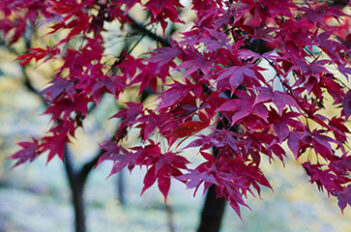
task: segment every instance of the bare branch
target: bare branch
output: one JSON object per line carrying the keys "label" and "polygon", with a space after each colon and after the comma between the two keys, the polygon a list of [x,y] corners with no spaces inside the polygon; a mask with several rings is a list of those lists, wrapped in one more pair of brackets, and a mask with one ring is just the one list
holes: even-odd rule
{"label": "bare branch", "polygon": [[127,17],[132,28],[138,31],[152,39],[160,43],[162,46],[169,47],[171,46],[169,39],[165,38],[154,33],[146,28],[142,23],[138,22],[128,14],[127,13]]}

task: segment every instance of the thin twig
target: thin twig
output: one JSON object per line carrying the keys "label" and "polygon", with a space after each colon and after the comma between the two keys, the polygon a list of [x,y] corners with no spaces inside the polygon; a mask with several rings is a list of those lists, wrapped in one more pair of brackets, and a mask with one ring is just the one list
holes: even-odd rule
{"label": "thin twig", "polygon": [[163,46],[170,47],[171,45],[169,39],[163,37],[158,35],[150,30],[147,29],[142,23],[138,22],[128,14],[127,14],[126,18],[127,17],[132,28],[138,31],[152,39],[158,42]]}

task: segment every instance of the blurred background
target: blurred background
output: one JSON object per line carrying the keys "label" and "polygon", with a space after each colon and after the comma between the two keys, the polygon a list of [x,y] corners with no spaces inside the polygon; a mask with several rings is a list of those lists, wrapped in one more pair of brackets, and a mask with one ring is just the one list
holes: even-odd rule
{"label": "blurred background", "polygon": [[[9,47],[4,40],[0,40],[0,210],[0,232],[46,232],[73,231],[73,211],[71,201],[71,194],[63,162],[56,157],[47,165],[45,154],[32,163],[12,169],[13,162],[6,157],[20,149],[16,143],[45,133],[50,122],[49,117],[43,114],[45,107],[41,99],[29,86],[41,91],[48,84],[60,63],[56,61],[40,64],[31,63],[22,67],[15,60],[17,56],[25,53],[31,47],[41,46],[54,43],[59,39],[54,37],[42,37],[47,29],[34,32],[29,28],[26,36]],[[167,203],[166,204],[156,185],[140,196],[145,170],[136,168],[130,174],[128,170],[107,178],[113,164],[106,162],[91,171],[84,192],[88,232],[128,232],[133,231],[158,232],[194,232],[197,228],[204,199],[201,188],[194,198],[192,190],[187,190],[183,184],[173,180]],[[343,215],[339,209],[335,200],[318,191],[317,187],[308,183],[308,179],[302,167],[292,159],[286,159],[285,168],[280,161],[264,160],[262,168],[274,190],[264,189],[260,198],[248,197],[248,204],[253,210],[242,208],[243,221],[227,206],[221,232],[240,231],[244,232],[319,231],[351,231],[351,210],[347,207]],[[98,144],[111,135],[118,120],[106,120],[120,109],[112,96],[105,95],[96,111],[92,111],[70,147],[74,162],[79,168],[99,150]],[[117,25],[108,25],[105,35],[107,57],[117,56],[127,41],[131,47],[138,44],[133,51],[134,55],[142,54],[152,41],[138,35],[119,30]],[[196,164],[200,159],[195,149],[184,155]],[[133,99],[133,91],[123,94],[121,102]],[[132,144],[136,141],[132,132],[126,143]],[[187,17],[191,23],[191,13],[185,11],[183,19]],[[172,28],[178,32],[190,26],[186,24],[179,28]],[[147,16],[138,14],[138,18],[141,22]]]}

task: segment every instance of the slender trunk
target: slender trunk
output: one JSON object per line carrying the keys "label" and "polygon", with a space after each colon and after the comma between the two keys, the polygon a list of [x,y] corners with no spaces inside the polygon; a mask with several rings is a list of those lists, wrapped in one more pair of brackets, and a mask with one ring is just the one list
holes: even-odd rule
{"label": "slender trunk", "polygon": [[65,146],[64,161],[64,165],[71,192],[71,199],[74,210],[75,232],[86,232],[86,228],[85,211],[83,194],[85,181],[86,181],[86,178],[83,178],[82,172],[75,172],[73,168],[71,157],[67,144]]}
{"label": "slender trunk", "polygon": [[124,169],[123,169],[118,173],[117,184],[117,189],[118,199],[122,207],[125,207],[126,205],[125,190],[124,173]]}
{"label": "slender trunk", "polygon": [[201,219],[199,227],[197,231],[198,232],[219,232],[220,230],[222,220],[224,213],[226,202],[227,201],[223,198],[217,198],[216,195],[215,189],[215,185],[211,185],[213,186],[210,186],[207,192],[204,206],[201,213]]}
{"label": "slender trunk", "polygon": [[167,203],[166,202],[165,207],[167,215],[167,221],[169,232],[175,232],[174,217],[174,212],[172,206]]}
{"label": "slender trunk", "polygon": [[[72,192],[72,201],[74,209],[75,221],[75,232],[86,232],[86,227],[85,208],[83,194],[83,185],[84,185],[80,180],[79,178],[75,178],[77,183],[73,183],[72,189],[71,194]],[[75,176],[78,177],[78,175]]]}

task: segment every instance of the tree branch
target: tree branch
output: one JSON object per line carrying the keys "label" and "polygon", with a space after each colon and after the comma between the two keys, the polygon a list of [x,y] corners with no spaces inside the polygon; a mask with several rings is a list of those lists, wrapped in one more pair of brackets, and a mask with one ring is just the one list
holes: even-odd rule
{"label": "tree branch", "polygon": [[48,105],[44,98],[40,93],[40,91],[35,88],[32,83],[26,70],[25,71],[25,66],[19,66],[21,67],[21,71],[24,77],[24,85],[27,89],[28,90],[36,95],[40,98],[41,98],[43,104],[46,106]]}
{"label": "tree branch", "polygon": [[73,183],[75,182],[76,174],[74,170],[73,165],[71,158],[72,155],[71,154],[68,148],[68,144],[66,143],[65,142],[64,158],[64,166],[66,171],[70,186],[72,187]]}
{"label": "tree branch", "polygon": [[104,152],[104,150],[100,148],[98,152],[91,160],[84,164],[79,173],[82,179],[82,180],[84,184],[91,170],[95,167],[98,162],[98,161]]}
{"label": "tree branch", "polygon": [[[133,29],[134,29],[142,33],[152,39],[160,43],[161,45],[169,47],[171,45],[168,39],[160,36],[145,28],[145,26],[138,22],[133,18],[129,15],[127,13],[127,18],[128,18]],[[97,153],[91,160],[84,164],[79,173],[84,183],[90,172],[96,165],[98,161],[104,152],[104,150],[103,149],[99,149]],[[141,98],[141,102],[142,102],[153,92],[146,88],[143,92]],[[113,139],[116,133],[115,132],[112,138]]]}
{"label": "tree branch", "polygon": [[138,31],[152,39],[160,43],[162,46],[169,47],[171,46],[170,40],[166,38],[158,35],[147,29],[142,23],[138,22],[128,14],[127,14],[126,18],[127,17],[132,28]]}
{"label": "tree branch", "polygon": [[[31,81],[27,72],[25,68],[28,65],[22,66],[20,65],[21,72],[24,78],[24,85],[27,89],[28,90],[36,95],[42,99],[43,104],[47,106],[47,104],[44,100],[44,99],[40,93],[40,91],[35,88]],[[3,40],[0,40],[0,46],[4,46],[9,52],[15,54],[16,56],[20,56],[20,53],[14,48],[6,44],[7,43]],[[24,38],[25,39],[25,43],[26,53],[30,48],[30,44],[31,44],[28,38]]]}

